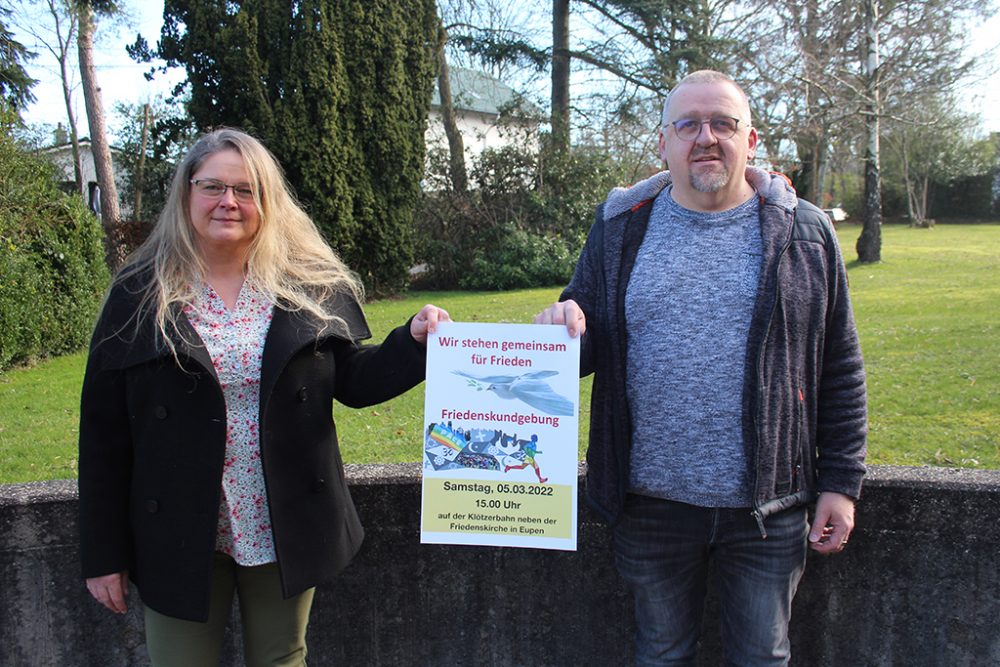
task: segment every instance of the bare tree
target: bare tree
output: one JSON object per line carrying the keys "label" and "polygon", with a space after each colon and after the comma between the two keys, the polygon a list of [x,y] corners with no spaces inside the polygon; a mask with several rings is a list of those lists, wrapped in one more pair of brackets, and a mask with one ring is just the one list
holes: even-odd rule
{"label": "bare tree", "polygon": [[446,46],[448,39],[448,32],[444,25],[440,25],[439,18],[438,40],[435,51],[439,99],[443,125],[449,148],[449,174],[452,187],[457,193],[465,192],[468,188],[468,179],[465,161],[464,140],[458,127],[455,115],[450,80],[450,69],[447,59]]}
{"label": "bare tree", "polygon": [[879,0],[865,0],[864,6],[865,28],[865,107],[864,112],[866,135],[863,223],[863,230],[856,243],[856,251],[860,262],[876,262],[881,260],[881,236],[882,212],[880,158],[880,146],[879,141],[881,108],[880,97],[880,60],[878,27],[880,6]]}
{"label": "bare tree", "polygon": [[138,158],[134,174],[135,183],[132,214],[134,221],[142,221],[142,216],[143,193],[145,182],[145,166],[150,127],[152,120],[151,105],[147,103],[143,105],[143,117]]}
{"label": "bare tree", "polygon": [[558,151],[566,152],[570,145],[570,78],[571,66],[570,61],[569,36],[570,0],[553,0],[552,34],[551,115],[552,145]]}
{"label": "bare tree", "polygon": [[78,53],[83,90],[99,190],[102,227],[105,231],[105,250],[107,263],[112,270],[117,269],[123,260],[117,242],[121,217],[104,115],[104,111],[93,58],[93,40],[95,27],[94,8],[84,0],[78,7],[79,16]]}
{"label": "bare tree", "polygon": [[67,115],[67,124],[72,153],[74,172],[75,188],[82,196],[86,196],[86,185],[83,180],[83,159],[79,142],[78,125],[73,100],[73,90],[75,83],[73,73],[75,45],[78,26],[76,9],[66,0],[45,0],[45,13],[51,17],[51,22],[34,20],[38,15],[23,14],[19,24],[20,29],[29,34],[49,52],[58,64],[61,87]]}
{"label": "bare tree", "polygon": [[962,104],[954,97],[924,99],[912,111],[914,122],[897,124],[884,134],[883,172],[885,182],[894,184],[903,183],[892,189],[904,192],[910,226],[929,227],[934,225],[930,208],[932,191],[935,185],[946,185],[958,179],[985,174],[993,168],[996,154],[991,141],[975,134],[979,125],[974,115],[961,112]]}
{"label": "bare tree", "polygon": [[829,0],[748,0],[735,14],[752,9],[754,30],[744,31],[737,61],[732,64],[741,80],[749,81],[748,90],[769,156],[776,163],[791,170],[799,195],[823,203],[830,183],[838,180],[827,176],[834,144],[838,147],[837,164],[863,171],[866,191],[862,205],[864,229],[856,247],[860,261],[880,260],[882,212],[881,136],[895,127],[920,122],[912,112],[926,99],[947,97],[976,64],[966,53],[968,22],[988,12],[991,0],[859,0],[850,3]]}

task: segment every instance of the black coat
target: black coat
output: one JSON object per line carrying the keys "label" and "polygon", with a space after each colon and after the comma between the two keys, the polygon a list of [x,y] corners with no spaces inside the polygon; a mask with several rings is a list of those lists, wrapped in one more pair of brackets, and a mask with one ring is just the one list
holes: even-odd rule
{"label": "black coat", "polygon": [[[156,339],[150,318],[141,319],[137,327],[135,285],[130,289],[119,284],[111,291],[95,330],[82,391],[79,466],[81,554],[84,578],[128,570],[146,605],[168,616],[197,621],[207,620],[227,426],[224,397],[207,351],[185,316],[180,315],[176,358]],[[362,346],[357,341],[371,337],[359,305],[351,297],[339,296],[334,309],[348,323],[350,334],[336,328],[317,335],[318,326],[307,315],[275,308],[263,351],[260,394],[260,444],[275,546],[284,596],[290,597],[331,578],[358,552],[364,533],[346,484],[332,413],[332,399],[357,408],[390,399],[424,380],[426,348],[412,339],[406,326],[395,329],[380,346]]]}

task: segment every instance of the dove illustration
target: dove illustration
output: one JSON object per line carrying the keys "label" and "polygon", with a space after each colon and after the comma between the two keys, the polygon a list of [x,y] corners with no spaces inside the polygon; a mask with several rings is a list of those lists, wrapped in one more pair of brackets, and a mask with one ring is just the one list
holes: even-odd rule
{"label": "dove illustration", "polygon": [[574,415],[574,407],[571,401],[555,392],[543,379],[559,374],[555,371],[535,371],[516,376],[475,376],[455,369],[453,373],[469,379],[481,390],[493,391],[498,397],[505,399],[517,399],[549,415],[570,416]]}

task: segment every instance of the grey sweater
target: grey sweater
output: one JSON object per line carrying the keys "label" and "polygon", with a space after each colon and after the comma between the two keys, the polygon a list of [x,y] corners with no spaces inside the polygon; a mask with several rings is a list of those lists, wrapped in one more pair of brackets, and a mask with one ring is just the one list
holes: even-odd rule
{"label": "grey sweater", "polygon": [[668,188],[654,203],[647,230],[627,286],[625,304],[628,341],[627,388],[633,428],[630,491],[705,507],[747,507],[750,503],[749,471],[741,424],[743,375],[748,333],[760,268],[759,200],[755,197],[728,211],[705,213],[686,209],[673,200]]}

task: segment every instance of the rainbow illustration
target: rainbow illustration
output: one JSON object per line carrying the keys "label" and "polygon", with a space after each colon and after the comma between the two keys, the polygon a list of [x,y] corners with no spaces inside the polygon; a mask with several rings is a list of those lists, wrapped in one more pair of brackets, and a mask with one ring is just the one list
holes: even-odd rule
{"label": "rainbow illustration", "polygon": [[434,441],[457,452],[461,452],[466,446],[466,442],[463,436],[454,432],[446,426],[438,424],[433,427],[427,438]]}

